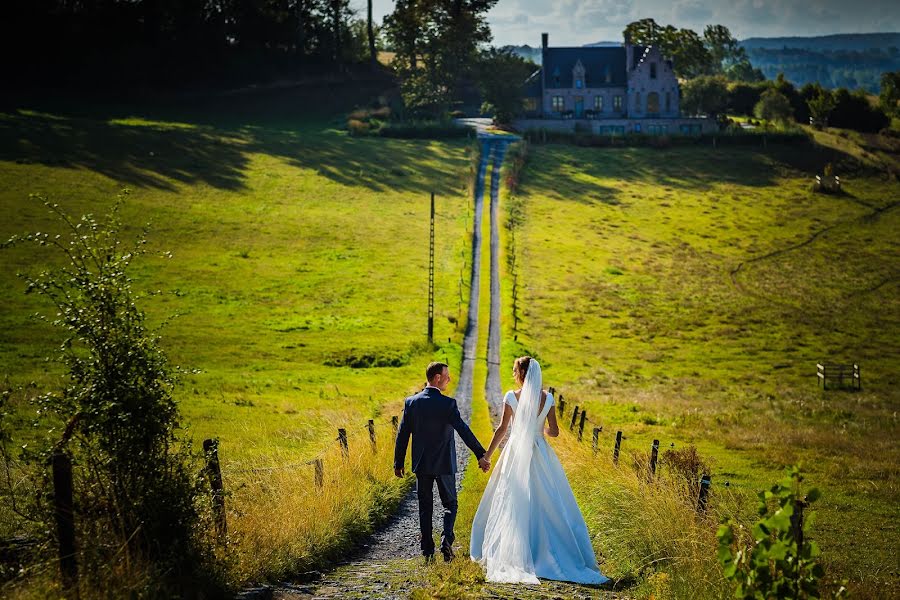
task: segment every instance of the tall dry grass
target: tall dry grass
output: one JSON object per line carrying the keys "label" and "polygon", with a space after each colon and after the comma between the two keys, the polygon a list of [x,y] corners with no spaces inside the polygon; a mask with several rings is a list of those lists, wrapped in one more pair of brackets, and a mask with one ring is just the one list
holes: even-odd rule
{"label": "tall dry grass", "polygon": [[392,469],[394,438],[390,417],[376,419],[377,444],[374,454],[364,425],[348,429],[349,455],[345,458],[336,439],[329,442],[323,454],[324,480],[321,489],[315,485],[314,466],[290,456],[272,456],[249,463],[224,466],[223,477],[228,495],[226,503],[229,530],[226,547],[219,550],[228,567],[229,578],[233,584],[276,578],[315,569],[347,552],[355,540],[369,532],[393,512],[412,484],[412,477],[396,478]]}
{"label": "tall dry grass", "polygon": [[730,596],[730,587],[724,579],[717,560],[716,528],[723,517],[739,518],[750,510],[749,498],[726,488],[711,488],[706,514],[700,515],[697,510],[696,486],[679,473],[660,468],[654,478],[650,477],[649,466],[634,467],[635,457],[644,465],[645,452],[632,457],[624,451],[615,465],[606,449],[594,456],[590,442],[579,442],[569,431],[564,431],[552,443],[567,473],[592,536],[601,569],[607,576],[622,580],[620,584],[639,597],[694,599],[724,598]]}

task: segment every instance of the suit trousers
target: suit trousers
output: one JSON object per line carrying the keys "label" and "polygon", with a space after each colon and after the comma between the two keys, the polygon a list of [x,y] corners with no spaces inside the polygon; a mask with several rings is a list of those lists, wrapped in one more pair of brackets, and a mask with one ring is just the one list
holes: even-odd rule
{"label": "suit trousers", "polygon": [[441,540],[441,548],[450,548],[456,538],[453,532],[458,506],[455,474],[435,475],[417,474],[417,494],[420,524],[421,540],[421,547],[423,555],[428,556],[433,555],[435,549],[432,531],[433,507],[434,500],[433,495],[434,483],[437,483],[439,495],[443,509],[443,528]]}

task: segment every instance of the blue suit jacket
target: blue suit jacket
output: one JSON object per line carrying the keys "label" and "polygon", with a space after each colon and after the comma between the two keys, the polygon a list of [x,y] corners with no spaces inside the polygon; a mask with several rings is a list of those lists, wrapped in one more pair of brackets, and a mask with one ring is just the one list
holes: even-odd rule
{"label": "blue suit jacket", "polygon": [[485,454],[485,450],[462,419],[455,399],[444,395],[436,388],[426,387],[423,391],[406,399],[401,423],[398,432],[395,447],[394,467],[398,469],[403,468],[410,436],[412,436],[412,472],[419,474],[440,475],[456,473],[457,467],[455,443],[453,434],[454,429],[479,460]]}

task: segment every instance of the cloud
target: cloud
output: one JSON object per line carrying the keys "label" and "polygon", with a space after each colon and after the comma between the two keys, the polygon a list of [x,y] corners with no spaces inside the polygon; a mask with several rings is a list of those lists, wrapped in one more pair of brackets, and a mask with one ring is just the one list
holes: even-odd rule
{"label": "cloud", "polygon": [[673,4],[672,13],[674,25],[681,27],[696,25],[702,23],[708,23],[713,14],[712,7],[701,0],[682,0]]}
{"label": "cloud", "polygon": [[[552,45],[576,45],[602,40],[621,40],[621,32],[629,22],[645,17],[654,18],[658,23],[690,28],[700,32],[706,24],[724,24],[740,39],[751,37],[800,36],[885,31],[900,31],[900,9],[896,0],[857,0],[851,4],[844,0],[524,0],[500,0],[487,16],[493,30],[495,44],[538,44],[541,32],[549,32]],[[375,16],[379,21],[394,8],[393,0],[373,0]],[[362,0],[352,0],[352,6],[364,16],[366,3]]]}

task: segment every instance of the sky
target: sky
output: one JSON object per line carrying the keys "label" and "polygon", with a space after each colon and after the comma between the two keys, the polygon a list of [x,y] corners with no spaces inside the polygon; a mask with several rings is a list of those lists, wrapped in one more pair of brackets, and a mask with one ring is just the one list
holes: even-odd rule
{"label": "sky", "polygon": [[[622,30],[630,22],[647,17],[653,18],[660,24],[692,29],[700,33],[706,24],[723,24],[739,39],[754,37],[809,36],[842,33],[900,32],[900,0],[890,0],[720,0],[500,0],[488,15],[496,45],[522,45],[540,46],[541,32],[549,32],[550,45],[567,46],[602,41],[621,41]],[[393,0],[373,0],[373,10],[376,22],[393,10]],[[366,1],[352,0],[352,5],[364,18],[366,11]]]}

